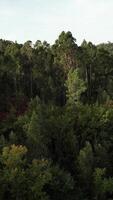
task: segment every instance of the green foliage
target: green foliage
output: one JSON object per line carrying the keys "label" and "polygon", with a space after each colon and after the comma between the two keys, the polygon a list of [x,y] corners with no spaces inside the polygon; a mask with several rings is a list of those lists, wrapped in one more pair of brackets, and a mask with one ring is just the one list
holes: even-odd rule
{"label": "green foliage", "polygon": [[74,182],[73,179],[70,174],[63,170],[61,170],[57,165],[56,167],[52,167],[50,170],[52,175],[52,178],[49,184],[48,185],[48,190],[50,195],[50,199],[54,200],[56,199],[63,200],[65,198],[67,200],[70,198],[71,200],[73,197]]}
{"label": "green foliage", "polygon": [[78,159],[80,172],[83,179],[85,179],[85,181],[89,179],[91,177],[93,169],[93,163],[94,161],[92,149],[92,148],[91,146],[88,142],[85,147],[82,149],[80,151]]}
{"label": "green foliage", "polygon": [[25,171],[24,167],[26,163],[26,161],[24,157],[25,156],[27,152],[27,148],[24,146],[17,146],[13,145],[10,147],[4,147],[3,150],[1,157],[1,163],[3,167],[2,167],[1,171],[2,185],[3,183],[2,189],[3,187],[3,199],[7,198],[16,199],[23,199],[26,194],[27,185],[26,182],[27,180],[25,175]]}
{"label": "green foliage", "polygon": [[28,170],[27,173],[30,178],[28,181],[29,181],[30,193],[30,195],[29,199],[33,200],[37,199],[42,200],[48,200],[49,198],[46,192],[45,190],[44,192],[44,187],[51,181],[52,177],[52,176],[49,169],[50,168],[49,163],[47,160],[33,160],[33,161]]}
{"label": "green foliage", "polygon": [[86,88],[85,83],[81,78],[80,80],[79,71],[78,69],[74,70],[70,70],[68,74],[68,77],[66,82],[67,90],[67,98],[69,103],[74,104],[79,103],[81,98],[81,95],[85,92]]}
{"label": "green foliage", "polygon": [[106,193],[110,193],[113,194],[113,178],[109,177],[111,178],[106,178],[104,177],[105,175],[106,170],[104,169],[96,168],[94,174],[94,180],[95,190],[96,198],[97,200],[100,199],[106,199]]}
{"label": "green foliage", "polygon": [[60,35],[58,39],[57,41],[56,39],[55,45],[52,46],[54,47],[52,47],[55,59],[54,60],[56,64],[60,64],[64,69],[64,72],[67,73],[70,68],[74,68],[76,65],[76,58],[77,46],[75,42],[76,42],[76,39],[72,36],[71,32],[67,32],[67,33],[63,31]]}
{"label": "green foliage", "polygon": [[0,40],[0,135],[0,199],[3,200],[89,200],[104,200],[113,199],[113,43],[97,45],[84,41],[81,46],[77,46],[76,39],[72,36],[71,32],[65,32],[63,31],[52,46],[45,41],[37,40],[35,44],[30,41],[20,44],[9,41]]}

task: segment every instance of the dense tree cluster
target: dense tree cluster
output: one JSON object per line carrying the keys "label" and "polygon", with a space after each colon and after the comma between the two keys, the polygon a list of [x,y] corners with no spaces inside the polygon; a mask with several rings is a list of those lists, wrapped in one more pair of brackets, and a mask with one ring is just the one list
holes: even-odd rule
{"label": "dense tree cluster", "polygon": [[0,135],[0,199],[3,200],[96,200],[109,200],[113,199],[113,43],[95,45],[85,41],[79,47],[76,43],[76,39],[72,36],[71,32],[62,32],[53,45],[37,40],[34,45],[30,40],[21,45],[15,42],[0,40]]}

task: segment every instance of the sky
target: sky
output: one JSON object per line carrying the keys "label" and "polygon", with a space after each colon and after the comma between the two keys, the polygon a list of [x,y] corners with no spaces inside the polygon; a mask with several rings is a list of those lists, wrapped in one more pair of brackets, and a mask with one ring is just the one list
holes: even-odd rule
{"label": "sky", "polygon": [[113,42],[113,0],[0,0],[0,38],[20,42],[18,43],[23,43],[28,40],[32,40],[34,44],[36,40],[41,40],[41,41],[45,40],[52,44],[58,38],[59,34],[63,31],[71,31],[73,35],[76,39],[78,44],[81,44],[84,39],[92,42],[96,44],[109,41]]}

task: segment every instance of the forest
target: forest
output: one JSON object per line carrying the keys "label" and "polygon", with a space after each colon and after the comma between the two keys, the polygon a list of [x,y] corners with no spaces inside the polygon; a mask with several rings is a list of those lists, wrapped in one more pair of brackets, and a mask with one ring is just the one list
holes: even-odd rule
{"label": "forest", "polygon": [[113,200],[113,43],[110,42],[97,45],[91,43],[84,40],[81,45],[77,45],[76,41],[71,32],[65,32],[63,31],[53,45],[49,45],[46,41],[42,42],[38,40],[33,44],[31,40],[21,44],[7,40],[0,39],[0,200],[94,200]]}

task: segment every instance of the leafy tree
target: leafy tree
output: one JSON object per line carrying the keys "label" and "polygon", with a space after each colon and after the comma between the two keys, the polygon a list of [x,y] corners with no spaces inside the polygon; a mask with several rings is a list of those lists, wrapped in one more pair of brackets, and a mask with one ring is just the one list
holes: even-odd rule
{"label": "leafy tree", "polygon": [[10,147],[4,147],[3,150],[1,157],[2,161],[2,168],[3,168],[1,172],[1,176],[3,183],[2,181],[3,187],[2,185],[3,195],[4,199],[23,199],[26,194],[27,188],[26,180],[25,171],[24,167],[26,163],[25,162],[24,156],[25,156],[27,152],[27,148],[23,146],[17,146],[13,145]]}
{"label": "leafy tree", "polygon": [[73,68],[77,65],[76,62],[76,58],[77,46],[75,42],[76,42],[76,39],[72,36],[71,32],[65,32],[63,31],[60,35],[58,39],[58,41],[57,39],[54,46],[53,44],[53,49],[54,57],[55,57],[54,61],[57,65],[57,63],[61,65],[62,67],[63,65],[64,71],[65,72],[69,72],[67,71],[71,68]]}
{"label": "leafy tree", "polygon": [[110,177],[108,178],[103,177],[105,176],[105,171],[107,170],[98,168],[95,170],[94,176],[94,180],[95,190],[96,198],[94,199],[105,199],[109,198],[109,195],[112,194],[113,194],[113,178]]}
{"label": "leafy tree", "polygon": [[66,82],[67,88],[67,94],[68,102],[74,104],[79,103],[81,98],[81,95],[85,92],[86,88],[85,83],[79,76],[79,70],[77,69],[75,70],[70,70],[68,74],[68,78]]}
{"label": "leafy tree", "polygon": [[27,172],[28,173],[28,177],[30,176],[29,182],[30,192],[30,196],[28,198],[29,200],[33,200],[37,199],[42,200],[47,200],[49,199],[49,195],[47,193],[45,187],[46,189],[46,185],[48,185],[52,178],[52,176],[49,169],[50,169],[50,165],[48,161],[46,160],[33,160],[33,161],[29,168]]}
{"label": "leafy tree", "polygon": [[84,197],[87,197],[88,193],[91,199],[92,193],[92,176],[93,172],[94,158],[92,148],[90,144],[91,143],[87,143],[85,147],[82,149],[80,151],[78,158],[79,171],[80,175],[79,174],[80,178],[80,181],[82,192],[84,192]]}
{"label": "leafy tree", "polygon": [[57,166],[53,167],[50,170],[52,177],[52,178],[47,187],[48,187],[48,193],[50,197],[50,199],[57,200],[55,199],[63,200],[65,198],[66,200],[70,198],[71,199],[73,199],[74,195],[73,197],[74,189],[74,183],[73,179],[70,174],[65,171],[61,169]]}

